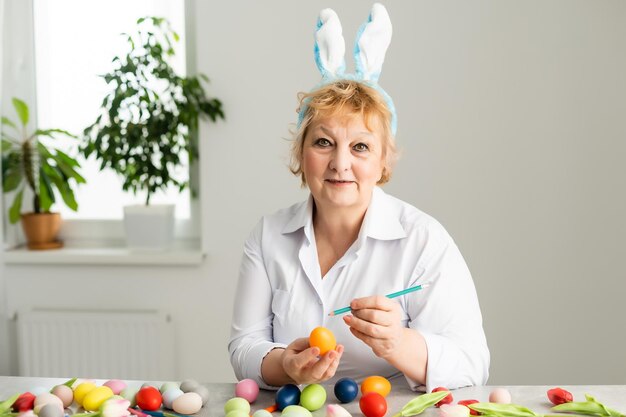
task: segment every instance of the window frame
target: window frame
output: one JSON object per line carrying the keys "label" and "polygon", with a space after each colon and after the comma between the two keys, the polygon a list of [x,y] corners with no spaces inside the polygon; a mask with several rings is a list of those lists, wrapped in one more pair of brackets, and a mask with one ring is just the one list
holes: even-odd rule
{"label": "window frame", "polygon": [[[0,113],[8,114],[11,97],[18,96],[32,104],[30,111],[31,126],[37,126],[37,101],[34,29],[34,0],[21,0],[10,2],[2,2],[5,6],[3,19],[0,51],[4,52],[0,59],[0,102]],[[88,220],[84,219],[63,219],[60,236],[65,242],[75,246],[84,241],[95,242],[103,247],[123,246],[124,239],[123,220],[99,219]],[[190,219],[175,219],[175,239],[179,242],[197,242],[191,246],[198,247],[203,246],[201,240],[201,221],[200,217],[202,196],[200,185],[199,165],[197,158],[190,162],[189,171],[190,188],[195,192],[190,194]],[[185,49],[187,74],[193,74],[197,72],[196,62],[195,17],[193,2],[189,0],[183,0],[185,23]],[[9,225],[7,213],[11,199],[3,193],[0,203],[3,219],[0,225],[0,232],[3,236],[5,249],[15,248],[25,242],[19,224]],[[199,146],[197,132],[192,140]]]}

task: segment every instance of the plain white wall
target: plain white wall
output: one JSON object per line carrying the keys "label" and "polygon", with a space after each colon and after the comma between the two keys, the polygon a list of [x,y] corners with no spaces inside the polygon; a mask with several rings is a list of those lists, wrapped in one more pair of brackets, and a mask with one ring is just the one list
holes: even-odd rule
{"label": "plain white wall", "polygon": [[[380,82],[395,100],[399,116],[398,142],[404,154],[386,191],[412,203],[441,221],[457,242],[473,274],[477,287],[492,357],[490,384],[626,384],[625,333],[626,319],[621,307],[626,293],[625,236],[626,190],[626,1],[543,1],[386,1],[395,30]],[[340,15],[349,52],[358,27],[367,16],[371,3],[356,0],[295,2],[286,0],[270,2],[238,1],[195,1],[197,62],[199,71],[211,77],[209,92],[223,100],[228,121],[203,127],[201,135],[201,190],[209,204],[202,208],[203,238],[210,254],[200,267],[174,268],[114,267],[31,267],[5,266],[2,276],[9,312],[19,307],[65,303],[73,306],[140,307],[163,306],[177,322],[180,377],[212,381],[234,381],[226,349],[234,290],[243,241],[260,216],[307,197],[286,168],[289,123],[295,121],[296,92],[309,89],[320,80],[312,57],[312,34],[319,9],[332,6]],[[0,356],[0,373],[16,372],[13,354]]]}

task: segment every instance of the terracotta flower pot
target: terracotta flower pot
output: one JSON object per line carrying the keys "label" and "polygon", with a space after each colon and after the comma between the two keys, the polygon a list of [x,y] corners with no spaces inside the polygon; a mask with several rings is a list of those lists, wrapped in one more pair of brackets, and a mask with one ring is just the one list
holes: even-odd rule
{"label": "terracotta flower pot", "polygon": [[56,239],[61,225],[61,218],[60,213],[26,213],[21,215],[21,221],[22,227],[27,239],[27,245],[29,249],[37,250],[59,248],[63,246],[63,242]]}

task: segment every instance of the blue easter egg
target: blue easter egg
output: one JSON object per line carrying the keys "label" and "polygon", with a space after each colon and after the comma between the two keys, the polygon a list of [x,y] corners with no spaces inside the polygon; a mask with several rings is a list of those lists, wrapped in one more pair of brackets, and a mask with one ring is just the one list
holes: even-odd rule
{"label": "blue easter egg", "polygon": [[357,396],[359,392],[359,387],[355,380],[348,378],[340,378],[336,383],[334,387],[334,393],[337,399],[342,403],[348,403],[354,400]]}
{"label": "blue easter egg", "polygon": [[275,399],[278,409],[282,411],[286,407],[292,405],[297,405],[300,401],[300,397],[301,393],[299,387],[293,384],[286,384],[279,389],[276,393]]}

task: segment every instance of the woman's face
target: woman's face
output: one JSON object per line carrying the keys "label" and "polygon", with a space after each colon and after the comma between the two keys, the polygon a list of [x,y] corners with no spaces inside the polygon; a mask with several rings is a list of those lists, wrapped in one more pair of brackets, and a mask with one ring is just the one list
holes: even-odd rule
{"label": "woman's face", "polygon": [[383,138],[378,123],[371,123],[372,132],[367,128],[363,119],[359,114],[354,116],[339,116],[318,118],[311,123],[304,139],[302,168],[306,181],[317,204],[330,208],[346,208],[365,209],[369,204],[373,189],[381,177],[384,166]]}

